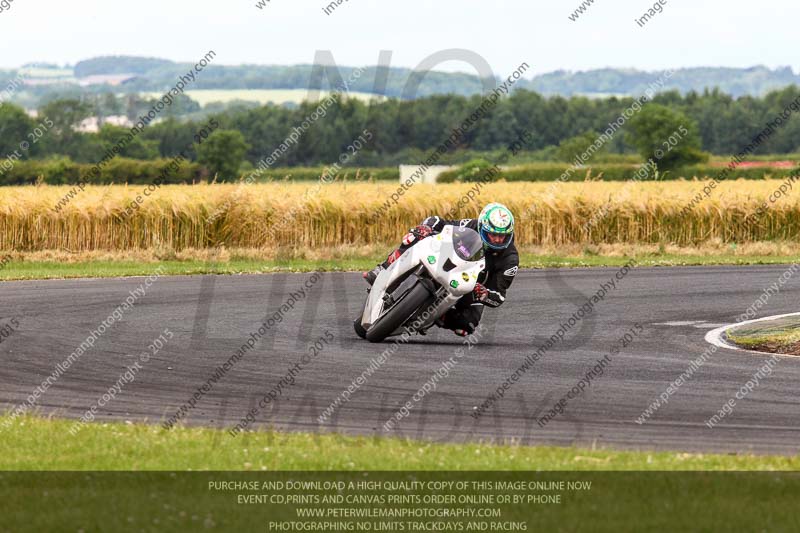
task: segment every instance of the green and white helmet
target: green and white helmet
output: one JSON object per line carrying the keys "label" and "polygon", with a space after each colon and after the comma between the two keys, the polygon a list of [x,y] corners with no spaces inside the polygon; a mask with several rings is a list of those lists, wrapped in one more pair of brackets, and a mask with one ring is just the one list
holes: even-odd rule
{"label": "green and white helmet", "polygon": [[514,217],[511,211],[505,205],[498,203],[490,203],[484,207],[478,218],[478,227],[481,238],[486,246],[491,249],[498,250],[506,249],[511,243],[513,239],[514,229]]}

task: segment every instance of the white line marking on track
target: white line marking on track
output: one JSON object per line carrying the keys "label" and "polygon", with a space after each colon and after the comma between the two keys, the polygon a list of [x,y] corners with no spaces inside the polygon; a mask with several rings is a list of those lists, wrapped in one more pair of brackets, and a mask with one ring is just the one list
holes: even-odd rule
{"label": "white line marking on track", "polygon": [[[761,352],[742,348],[727,342],[724,338],[724,333],[728,330],[732,328],[760,322],[776,320],[782,318],[800,315],[798,312],[777,315],[730,324],[720,327],[708,332],[705,336],[705,340],[711,344],[716,346],[722,348],[762,355],[768,354],[766,352]],[[779,356],[796,358],[796,356],[785,354],[769,354]]]}
{"label": "white line marking on track", "polygon": [[714,323],[710,323],[705,321],[699,320],[693,320],[691,321],[672,321],[660,323],[656,323],[653,325],[660,325],[672,327],[676,327],[691,326],[695,328],[702,329],[706,329],[717,328],[726,324]]}

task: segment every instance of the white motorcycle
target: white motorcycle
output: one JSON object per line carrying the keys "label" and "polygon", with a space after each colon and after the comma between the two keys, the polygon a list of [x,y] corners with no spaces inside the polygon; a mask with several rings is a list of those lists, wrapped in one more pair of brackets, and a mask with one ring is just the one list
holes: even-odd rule
{"label": "white motorcycle", "polygon": [[485,265],[483,242],[476,231],[465,227],[445,226],[441,233],[426,237],[410,248],[387,268],[381,271],[370,289],[361,317],[354,322],[354,329],[359,336],[371,342],[380,342],[389,337],[406,333],[423,333],[434,325],[435,321],[440,317],[462,297],[473,290]]}

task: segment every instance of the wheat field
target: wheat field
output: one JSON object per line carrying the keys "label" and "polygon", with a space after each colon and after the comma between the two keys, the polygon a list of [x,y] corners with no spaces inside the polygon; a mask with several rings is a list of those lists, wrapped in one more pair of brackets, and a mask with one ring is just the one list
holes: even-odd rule
{"label": "wheat field", "polygon": [[52,208],[71,188],[66,186],[0,187],[0,249],[20,251],[59,250],[83,251],[102,250],[146,250],[161,247],[177,250],[217,247],[260,248],[285,247],[321,247],[395,243],[399,236],[430,214],[459,218],[474,217],[484,203],[492,201],[504,202],[516,213],[518,244],[553,246],[583,244],[647,244],[698,245],[706,242],[745,243],[777,240],[795,241],[800,230],[800,196],[795,189],[768,206],[762,215],[745,223],[783,182],[776,180],[752,181],[739,180],[721,183],[712,193],[683,215],[682,210],[703,186],[703,181],[672,181],[629,184],[616,182],[548,183],[495,183],[482,187],[472,202],[465,198],[472,184],[414,185],[373,224],[367,223],[398,188],[396,184],[340,183],[321,186],[312,184],[210,184],[162,186],[126,217],[124,211],[144,186],[88,186],[59,213]]}

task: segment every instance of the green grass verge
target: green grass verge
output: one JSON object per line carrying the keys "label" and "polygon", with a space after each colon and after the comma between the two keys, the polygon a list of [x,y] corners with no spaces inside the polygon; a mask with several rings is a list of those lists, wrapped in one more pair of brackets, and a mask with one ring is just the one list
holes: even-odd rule
{"label": "green grass verge", "polygon": [[[378,259],[369,257],[353,257],[342,259],[316,260],[305,259],[267,260],[234,259],[224,262],[189,261],[168,260],[157,263],[129,261],[94,261],[72,262],[44,261],[10,261],[0,271],[0,280],[116,277],[150,275],[157,265],[163,267],[163,275],[236,274],[286,271],[291,272],[330,271],[360,271],[372,268]],[[756,255],[751,256],[731,255],[685,255],[655,254],[636,257],[639,266],[676,266],[786,264],[798,261],[800,258],[789,256]],[[613,267],[625,265],[631,259],[626,257],[591,255],[574,256],[538,255],[523,253],[521,257],[521,268],[581,267]]]}
{"label": "green grass verge", "polygon": [[359,470],[403,471],[412,470],[437,471],[441,470],[582,471],[727,471],[800,470],[800,457],[614,451],[559,447],[537,447],[479,444],[444,444],[390,438],[346,437],[340,435],[266,432],[251,432],[232,437],[224,430],[177,427],[168,431],[159,426],[122,423],[97,423],[85,425],[73,437],[69,432],[75,421],[26,416],[9,421],[8,416],[0,418],[0,427],[9,424],[3,432],[4,453],[0,454],[0,470],[132,470],[136,471],[169,470],[263,471],[296,470],[354,471]]}
{"label": "green grass verge", "polygon": [[759,322],[729,330],[726,334],[727,339],[744,348],[774,353],[800,355],[800,315],[768,321]]}
{"label": "green grass verge", "polygon": [[195,260],[184,261],[172,260],[157,262],[117,261],[92,261],[65,263],[45,261],[37,262],[9,262],[0,273],[0,279],[7,280],[77,278],[95,278],[151,275],[157,267],[162,267],[162,275],[236,274],[286,271],[293,272],[328,271],[342,271],[363,270],[368,264],[374,266],[374,261],[362,259],[328,260],[299,260],[234,260],[223,262],[210,262]]}

